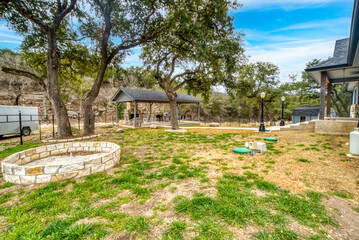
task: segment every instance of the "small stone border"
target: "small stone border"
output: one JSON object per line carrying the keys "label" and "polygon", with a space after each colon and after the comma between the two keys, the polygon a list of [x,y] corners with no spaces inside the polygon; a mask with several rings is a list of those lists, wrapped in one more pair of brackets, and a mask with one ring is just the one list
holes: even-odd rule
{"label": "small stone border", "polygon": [[97,134],[97,135],[86,136],[77,138],[67,139],[56,139],[42,140],[42,142],[47,143],[56,143],[69,142],[83,140],[89,139],[101,136],[101,134]]}
{"label": "small stone border", "polygon": [[[88,175],[94,173],[100,172],[113,167],[120,160],[120,147],[116,144],[108,142],[73,142],[69,143],[62,143],[38,147],[13,154],[2,161],[1,165],[3,174],[5,181],[11,182],[17,184],[21,184],[28,185],[38,183],[46,183],[56,181],[60,181]],[[107,154],[95,157],[90,157],[86,160],[62,165],[61,164],[47,165],[23,166],[26,164],[39,159],[66,153],[66,154],[74,153],[78,152],[93,152],[95,153],[102,152]]]}

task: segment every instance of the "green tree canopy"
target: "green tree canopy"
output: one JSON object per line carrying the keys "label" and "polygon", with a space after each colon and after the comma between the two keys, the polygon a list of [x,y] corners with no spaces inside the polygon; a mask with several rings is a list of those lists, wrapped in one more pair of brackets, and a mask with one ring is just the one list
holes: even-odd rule
{"label": "green tree canopy", "polygon": [[234,73],[240,61],[244,59],[243,52],[241,45],[241,35],[234,34],[232,22],[233,18],[228,15],[228,11],[239,6],[235,1],[219,1],[211,2],[198,0],[196,1],[178,1],[174,2],[174,6],[168,14],[171,19],[177,19],[171,23],[169,31],[159,33],[153,40],[146,43],[141,57],[145,60],[146,65],[155,72],[155,76],[159,85],[166,93],[170,101],[171,109],[172,129],[178,129],[176,106],[176,92],[183,87],[191,94],[201,94],[204,98],[208,99],[213,85],[222,84],[229,86],[234,82]]}

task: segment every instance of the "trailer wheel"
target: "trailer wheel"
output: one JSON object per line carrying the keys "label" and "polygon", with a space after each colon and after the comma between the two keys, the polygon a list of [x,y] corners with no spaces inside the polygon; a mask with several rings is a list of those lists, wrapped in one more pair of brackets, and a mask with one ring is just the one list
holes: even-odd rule
{"label": "trailer wheel", "polygon": [[22,130],[22,135],[25,136],[29,136],[31,133],[31,129],[28,127],[24,127]]}

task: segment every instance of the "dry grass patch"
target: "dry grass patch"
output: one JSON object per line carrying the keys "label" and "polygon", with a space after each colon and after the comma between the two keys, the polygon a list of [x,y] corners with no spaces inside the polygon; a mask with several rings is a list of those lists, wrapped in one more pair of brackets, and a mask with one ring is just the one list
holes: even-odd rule
{"label": "dry grass patch", "polygon": [[[115,133],[116,127],[106,127],[99,130],[104,135],[94,140],[106,140],[121,145],[121,162],[114,168],[105,172],[66,182],[25,187],[19,186],[10,186],[0,190],[0,195],[9,194],[0,206],[0,217],[4,217],[5,226],[14,226],[7,232],[0,230],[8,239],[14,239],[21,234],[26,237],[47,232],[52,236],[59,234],[57,228],[67,231],[67,237],[74,232],[84,238],[97,234],[102,239],[191,239],[198,237],[205,239],[269,239],[279,235],[284,240],[291,236],[294,240],[319,234],[316,239],[324,239],[329,236],[349,236],[355,227],[337,220],[345,228],[339,231],[337,227],[328,227],[327,224],[335,225],[324,209],[321,198],[326,197],[328,193],[347,198],[355,204],[351,208],[358,206],[359,190],[359,168],[358,161],[348,159],[342,154],[348,152],[347,137],[322,136],[307,132],[254,133],[250,131],[211,129],[192,129],[183,134],[167,133],[162,129],[127,129],[121,133]],[[269,153],[254,156],[234,154],[231,149],[244,146],[245,141],[256,140],[260,141],[267,136],[279,138],[277,143],[268,143]],[[349,212],[354,217],[351,221],[355,224],[358,217]],[[345,205],[338,205],[338,209],[345,209]],[[13,202],[17,202],[13,208],[8,207]],[[324,211],[310,215],[319,209]],[[303,158],[309,161],[298,161]],[[19,215],[23,216],[16,222]],[[325,202],[329,207],[330,202]]]}

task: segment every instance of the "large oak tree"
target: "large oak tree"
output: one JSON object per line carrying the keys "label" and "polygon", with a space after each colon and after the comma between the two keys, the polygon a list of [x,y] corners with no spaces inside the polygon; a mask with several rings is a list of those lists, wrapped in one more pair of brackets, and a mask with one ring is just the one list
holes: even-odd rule
{"label": "large oak tree", "polygon": [[159,33],[153,40],[146,43],[142,56],[148,68],[153,70],[159,85],[165,92],[170,102],[171,121],[172,129],[179,129],[177,111],[177,91],[182,88],[186,88],[188,93],[197,94],[201,94],[205,99],[209,97],[212,86],[221,84],[229,86],[234,82],[234,72],[244,58],[241,43],[241,34],[235,34],[232,23],[233,18],[228,15],[229,10],[238,7],[236,1],[217,0],[219,1],[198,0],[189,2],[185,1],[178,1],[174,2],[173,10],[168,12],[168,15],[177,21],[172,21],[168,31]]}
{"label": "large oak tree", "polygon": [[[174,1],[148,0],[135,0],[131,1],[113,0],[92,0],[91,5],[92,10],[87,17],[86,24],[81,28],[84,35],[90,36],[95,44],[95,51],[97,51],[100,57],[99,63],[96,69],[97,74],[94,83],[85,98],[84,105],[84,135],[93,134],[95,129],[95,121],[92,106],[98,95],[108,67],[116,60],[116,65],[129,54],[129,50],[134,48],[153,39],[159,33],[165,31],[168,27],[170,20],[167,15],[168,9],[172,9]],[[99,18],[93,16],[100,16]]]}
{"label": "large oak tree", "polygon": [[46,46],[46,61],[44,64],[46,68],[47,81],[33,73],[3,68],[2,71],[15,75],[28,77],[39,83],[44,89],[54,109],[57,122],[59,137],[66,137],[72,135],[70,123],[67,114],[67,110],[60,92],[58,74],[59,66],[58,35],[64,22],[69,15],[75,8],[77,0],[71,0],[70,2],[66,0],[49,1],[37,0],[0,0],[0,17],[8,22],[9,26],[19,34],[25,36],[25,41],[34,43],[33,48],[42,43],[36,40],[43,39]]}

